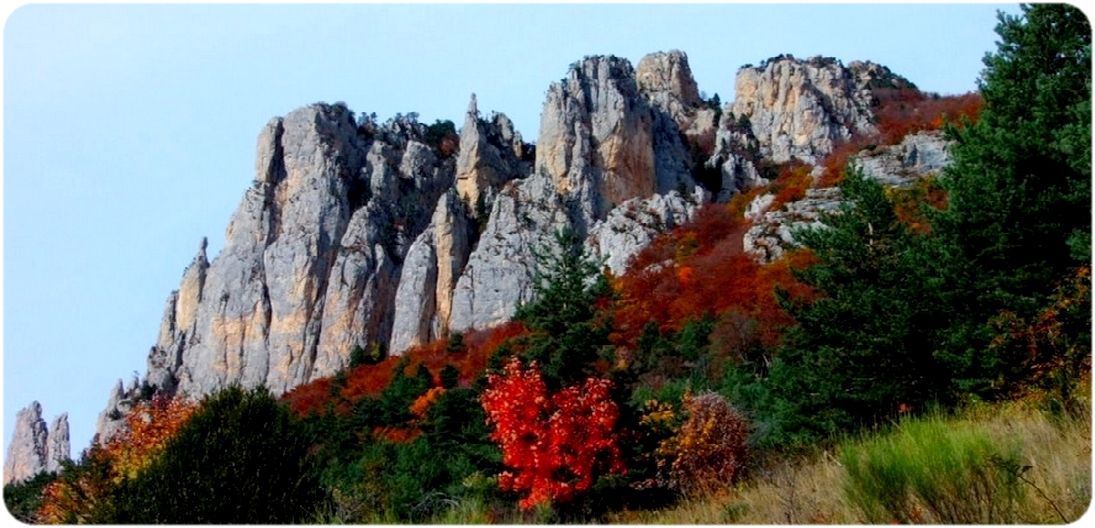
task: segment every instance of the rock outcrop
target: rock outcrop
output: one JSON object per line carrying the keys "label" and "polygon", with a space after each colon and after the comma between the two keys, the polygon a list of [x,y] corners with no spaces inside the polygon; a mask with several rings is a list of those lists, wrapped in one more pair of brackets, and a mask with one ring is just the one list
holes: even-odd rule
{"label": "rock outcrop", "polygon": [[[615,209],[627,202],[677,191],[677,199],[656,200],[652,207],[670,222],[689,217],[695,210],[684,205],[680,192],[691,194],[696,187],[690,173],[690,158],[673,111],[683,118],[695,110],[698,99],[685,56],[679,53],[647,58],[641,86],[629,61],[614,57],[589,57],[571,66],[566,78],[550,86],[541,117],[540,140],[536,149],[535,174],[505,186],[495,200],[487,224],[455,288],[449,329],[456,331],[486,327],[506,321],[521,303],[531,299],[535,248],[550,243],[553,232],[569,227],[585,238],[598,233],[588,244],[620,267],[634,251],[642,236],[629,241],[608,236],[612,227],[601,227]],[[611,222],[619,227],[623,219]],[[648,221],[649,230],[657,223]]]}
{"label": "rock outcrop", "polygon": [[537,173],[523,180],[513,182],[502,189],[495,200],[488,222],[455,287],[449,324],[450,330],[462,332],[472,328],[484,328],[509,320],[520,303],[530,301],[532,292],[532,274],[535,264],[534,248],[550,243],[552,232],[575,225],[566,202],[548,174]]}
{"label": "rock outcrop", "polygon": [[[809,188],[804,198],[786,204],[778,211],[767,211],[775,196],[768,194],[758,196],[748,207],[746,214],[754,223],[744,236],[743,244],[746,252],[763,262],[774,260],[795,244],[794,232],[799,229],[811,229],[823,226],[822,216],[837,212],[843,203],[840,188]],[[850,160],[849,165],[861,169],[865,177],[873,179],[889,187],[902,188],[911,187],[918,179],[937,174],[951,162],[948,151],[949,143],[937,132],[923,132],[906,136],[900,144],[874,147],[861,151]]]}
{"label": "rock outcrop", "polygon": [[49,472],[57,472],[61,470],[63,461],[71,459],[71,450],[68,417],[68,413],[62,413],[55,418],[51,423],[48,429],[48,444],[46,465],[45,469]]}
{"label": "rock outcrop", "polygon": [[627,269],[630,260],[651,243],[656,236],[683,224],[692,219],[702,204],[708,201],[709,195],[701,188],[697,187],[693,195],[683,196],[676,191],[643,199],[635,198],[624,203],[610,212],[606,219],[597,223],[591,228],[586,243],[591,255],[601,261],[616,276],[622,275]]}
{"label": "rock outcrop", "polygon": [[477,218],[489,212],[494,194],[501,185],[516,177],[527,175],[531,169],[529,156],[532,152],[531,147],[523,142],[521,135],[515,131],[512,122],[503,114],[495,113],[489,121],[479,118],[476,96],[472,94],[460,137],[459,155],[456,164],[456,193],[466,203],[473,218]]}
{"label": "rock outcrop", "polygon": [[864,175],[891,187],[907,187],[924,176],[937,173],[950,163],[949,144],[939,132],[921,132],[908,135],[898,145],[880,146],[862,151],[851,160],[850,165],[863,171]]}
{"label": "rock outcrop", "polygon": [[[399,116],[381,125],[368,116],[357,121],[345,105],[314,104],[270,121],[259,135],[256,177],[229,223],[223,250],[211,263],[206,258],[204,240],[195,259],[185,270],[179,289],[168,297],[159,338],[149,354],[149,370],[145,381],[153,390],[199,396],[234,383],[247,387],[265,385],[278,394],[316,377],[329,375],[346,365],[353,346],[386,345],[390,338],[397,283],[408,250],[428,224],[433,203],[453,185],[456,160],[430,141],[429,129],[412,115]],[[139,391],[116,388],[97,428],[102,440],[122,427],[114,417],[125,414],[127,402],[140,396]]]}
{"label": "rock outcrop", "polygon": [[630,199],[683,188],[690,191],[694,184],[689,173],[689,158],[677,134],[668,136],[663,132],[672,118],[658,119],[664,112],[655,112],[639,91],[634,71],[627,60],[615,57],[592,56],[572,66],[566,78],[550,86],[543,109],[536,153],[536,171],[548,176],[558,193],[572,198],[578,206],[577,213],[583,228],[604,217],[614,207]]}
{"label": "rock outcrop", "polygon": [[878,103],[877,93],[887,90],[915,89],[914,85],[883,66],[871,62],[853,61],[846,67],[836,59],[816,57],[802,61],[786,54],[764,61],[759,67],[745,66],[738,71],[736,79],[737,99],[724,110],[715,134],[714,147],[704,166],[707,171],[717,171],[715,180],[706,182],[718,201],[726,201],[738,192],[767,183],[761,161],[780,163],[796,160],[815,165],[836,146],[857,134],[866,135],[875,133],[873,109]]}
{"label": "rock outcrop", "polygon": [[28,406],[19,411],[16,416],[12,439],[4,465],[4,484],[21,482],[31,478],[44,471],[57,472],[61,467],[61,462],[70,459],[70,445],[67,414],[63,413],[55,418],[51,431],[42,417],[42,411],[40,403],[35,401]]}
{"label": "rock outcrop", "polygon": [[[804,198],[785,204],[780,210],[754,213],[753,224],[743,237],[743,247],[745,252],[762,262],[772,261],[782,256],[786,249],[794,246],[795,240],[793,235],[796,230],[820,228],[824,225],[821,221],[824,214],[837,213],[842,203],[840,188],[830,187],[808,189]],[[757,197],[757,201],[763,199],[771,203],[770,198]],[[750,209],[758,210],[759,206]]]}
{"label": "rock outcrop", "polygon": [[716,195],[716,201],[726,202],[735,194],[756,186],[767,184],[768,180],[762,176],[759,166],[759,144],[746,123],[737,122],[731,113],[725,113],[720,120],[713,152],[703,166],[709,171],[717,171],[718,179],[710,183]]}
{"label": "rock outcrop", "polygon": [[457,280],[463,272],[476,234],[474,223],[466,209],[466,204],[453,192],[448,192],[439,200],[430,224],[412,245],[405,260],[395,299],[392,334],[389,349],[392,354],[401,354],[410,347],[444,336],[447,332],[452,311],[453,295]]}
{"label": "rock outcrop", "polygon": [[868,134],[874,131],[871,109],[874,102],[872,91],[886,86],[901,87],[908,82],[873,63],[855,62],[853,68],[845,68],[841,62],[831,58],[816,57],[802,61],[786,54],[766,61],[757,67],[747,66],[739,70],[736,80],[736,98],[730,110],[735,120],[747,121],[753,134],[757,139],[763,156],[777,163],[798,159],[807,163],[815,163],[838,143],[850,139],[854,133]]}
{"label": "rock outcrop", "polygon": [[[229,385],[266,386],[276,394],[346,367],[353,347],[386,348],[392,355],[450,333],[502,323],[531,298],[535,248],[551,242],[554,231],[570,227],[614,274],[624,273],[629,260],[659,233],[688,221],[703,204],[763,183],[767,161],[816,160],[853,134],[873,131],[871,109],[877,90],[904,87],[904,80],[875,64],[816,58],[804,61],[782,56],[738,72],[738,100],[722,109],[701,97],[684,52],[648,54],[635,69],[625,58],[593,56],[573,64],[564,78],[548,87],[536,146],[525,143],[505,114],[481,116],[473,94],[457,139],[442,127],[428,127],[409,114],[379,124],[372,115],[356,118],[343,104],[314,104],[270,121],[259,135],[255,180],[230,220],[222,252],[210,261],[204,240],[165,305],[160,332],[148,356],[148,374],[141,384],[116,387],[98,423],[100,442],[124,429],[124,417],[135,401],[155,391],[198,397]],[[813,222],[812,202],[791,205],[788,211],[768,211],[760,201],[750,211],[759,226],[747,244],[764,259],[776,255],[794,222]],[[864,170],[890,173],[894,162],[911,170],[938,165],[938,154],[925,142],[894,152],[899,161],[865,162]],[[811,191],[810,199],[827,201],[829,191]]]}
{"label": "rock outcrop", "polygon": [[640,91],[654,108],[659,109],[675,123],[677,129],[685,138],[689,149],[697,154],[710,156],[714,148],[719,111],[701,99],[699,90],[691,71],[686,53],[676,50],[660,52],[650,54],[641,59],[636,69],[636,80]]}

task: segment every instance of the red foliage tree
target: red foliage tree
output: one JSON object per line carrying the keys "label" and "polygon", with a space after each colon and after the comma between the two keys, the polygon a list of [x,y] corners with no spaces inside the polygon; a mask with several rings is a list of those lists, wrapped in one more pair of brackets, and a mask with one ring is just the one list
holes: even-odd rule
{"label": "red foliage tree", "polygon": [[493,428],[491,439],[500,445],[503,455],[503,463],[513,470],[501,473],[498,481],[502,490],[524,493],[519,505],[526,510],[549,502],[564,503],[573,499],[575,495],[590,488],[598,476],[607,473],[619,474],[625,471],[617,441],[616,425],[619,415],[618,407],[610,396],[610,382],[603,379],[590,378],[580,385],[567,387],[550,396],[535,362],[525,369],[517,359],[512,359],[501,373],[488,376],[488,386],[480,400]]}

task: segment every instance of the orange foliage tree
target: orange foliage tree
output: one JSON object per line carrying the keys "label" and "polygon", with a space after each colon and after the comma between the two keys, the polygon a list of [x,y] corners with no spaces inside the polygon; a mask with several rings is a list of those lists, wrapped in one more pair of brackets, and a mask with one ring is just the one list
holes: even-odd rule
{"label": "orange foliage tree", "polygon": [[622,474],[625,470],[617,440],[618,407],[610,396],[611,383],[605,379],[589,378],[579,385],[566,387],[550,395],[535,361],[526,368],[515,357],[503,369],[502,373],[490,375],[481,402],[493,429],[490,438],[501,446],[503,463],[511,469],[498,476],[501,489],[524,494],[519,505],[526,510],[541,504],[569,502],[579,493],[589,489],[599,475],[608,473]]}
{"label": "orange foliage tree", "polygon": [[749,429],[747,419],[722,396],[716,393],[707,393],[697,396],[686,396],[683,407],[689,416],[676,435],[664,442],[659,449],[660,454],[666,456],[668,479],[671,486],[687,494],[699,493],[731,483],[738,475],[745,462]]}
{"label": "orange foliage tree", "polygon": [[43,490],[43,501],[38,513],[39,522],[51,524],[65,524],[95,522],[96,512],[113,488],[125,480],[133,478],[153,461],[155,457],[187,421],[197,408],[197,404],[184,398],[156,395],[151,400],[138,403],[126,416],[126,429],[102,445],[95,444],[88,452],[82,465],[72,467]]}

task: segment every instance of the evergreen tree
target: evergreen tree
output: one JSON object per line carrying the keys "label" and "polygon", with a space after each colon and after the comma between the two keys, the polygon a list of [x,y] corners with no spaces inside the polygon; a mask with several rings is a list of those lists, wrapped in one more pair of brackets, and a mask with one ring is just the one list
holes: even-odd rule
{"label": "evergreen tree", "polygon": [[1090,261],[1091,99],[1091,27],[1081,11],[1065,4],[1023,5],[1021,17],[1000,14],[997,32],[1001,38],[997,51],[986,56],[980,87],[986,106],[977,124],[949,130],[956,143],[952,150],[954,161],[941,180],[948,193],[948,207],[932,218],[933,244],[931,259],[940,272],[936,279],[948,293],[947,312],[955,322],[941,336],[943,343],[939,354],[960,377],[962,388],[990,396],[1025,376],[1021,350],[986,352],[994,336],[991,322],[1005,312],[1029,319],[1046,305],[1055,290],[1075,267]]}
{"label": "evergreen tree", "polygon": [[309,445],[298,421],[264,388],[248,390],[232,387],[209,396],[152,463],[134,478],[123,482],[115,491],[111,516],[96,522],[152,524],[255,523],[284,524],[306,520],[319,497],[318,484],[310,477],[305,459]]}
{"label": "evergreen tree", "polygon": [[536,264],[533,280],[534,299],[519,307],[514,318],[526,324],[532,331],[527,352],[528,358],[539,362],[546,381],[553,388],[575,382],[592,373],[592,366],[603,346],[607,345],[608,326],[606,321],[598,320],[597,302],[611,293],[610,288],[598,264],[585,250],[581,238],[573,229],[565,228],[555,233],[553,245],[547,245],[534,249]]}
{"label": "evergreen tree", "polygon": [[948,378],[933,357],[932,329],[939,324],[934,308],[938,303],[937,293],[924,278],[924,269],[917,248],[919,241],[898,218],[881,185],[857,173],[849,173],[842,187],[847,202],[839,213],[826,217],[827,228],[801,231],[797,238],[817,255],[817,264],[801,272],[800,280],[816,289],[818,298],[797,304],[784,303],[798,323],[789,333],[770,371],[769,384],[775,398],[767,416],[779,441],[806,442],[895,414],[899,406],[918,406],[940,396]]}

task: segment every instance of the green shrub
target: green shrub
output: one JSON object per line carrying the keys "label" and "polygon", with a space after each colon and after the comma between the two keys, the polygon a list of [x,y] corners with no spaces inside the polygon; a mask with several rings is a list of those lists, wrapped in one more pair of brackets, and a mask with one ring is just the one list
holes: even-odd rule
{"label": "green shrub", "polygon": [[944,421],[939,417],[903,421],[895,431],[849,446],[842,451],[841,458],[848,475],[844,489],[847,499],[862,511],[868,521],[873,523],[900,522],[924,522],[950,524],[985,524],[1015,522],[1017,518],[1017,504],[1024,490],[1016,469],[1021,467],[1017,446],[1004,447],[994,443],[982,426]]}
{"label": "green shrub", "polygon": [[115,491],[112,523],[170,523],[174,524],[225,523],[287,523],[303,521],[311,513],[318,498],[318,486],[309,475],[305,458],[308,447],[307,437],[300,424],[264,387],[248,390],[232,387],[206,397],[190,419],[151,464],[134,478],[124,482]]}

